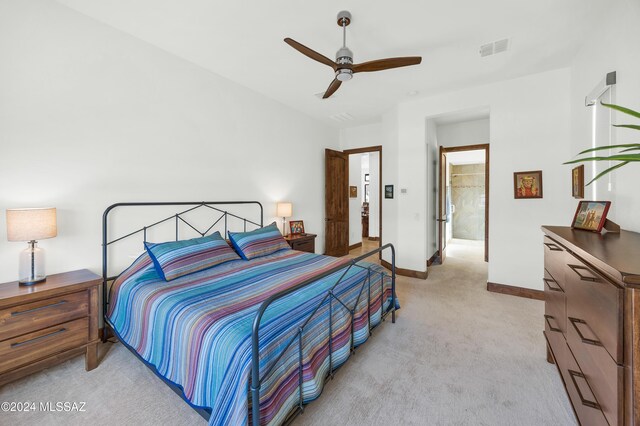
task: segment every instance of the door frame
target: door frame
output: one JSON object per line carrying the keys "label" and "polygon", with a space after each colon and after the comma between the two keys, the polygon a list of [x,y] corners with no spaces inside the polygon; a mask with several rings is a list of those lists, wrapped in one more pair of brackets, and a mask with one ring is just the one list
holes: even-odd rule
{"label": "door frame", "polygon": [[[484,254],[484,261],[488,263],[489,259],[489,203],[490,188],[489,184],[490,170],[490,143],[486,144],[479,144],[449,147],[440,146],[439,170],[442,177],[442,163],[443,153],[446,157],[447,153],[466,151],[485,150],[485,223]],[[441,212],[442,193],[439,193],[438,202],[438,212]],[[443,190],[442,180],[440,177],[439,187],[439,191]],[[438,235],[439,241],[439,245],[442,238],[442,234]]]}
{"label": "door frame", "polygon": [[[382,145],[372,146],[360,148],[348,149],[342,151],[348,155],[365,153],[378,152],[379,154],[379,220],[379,233],[378,246],[381,247],[382,245],[382,196],[383,192],[382,185],[382,148]],[[379,258],[381,258],[381,253],[379,253]],[[347,171],[347,177],[349,174],[347,169]]]}

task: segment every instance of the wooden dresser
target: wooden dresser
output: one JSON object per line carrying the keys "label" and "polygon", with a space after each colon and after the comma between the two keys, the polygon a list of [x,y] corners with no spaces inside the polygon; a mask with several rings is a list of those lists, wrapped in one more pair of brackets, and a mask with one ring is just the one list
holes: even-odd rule
{"label": "wooden dresser", "polygon": [[84,353],[86,357],[86,371],[95,368],[97,364],[98,324],[99,313],[98,290],[102,281],[100,277],[87,270],[80,270],[48,276],[45,282],[29,286],[21,286],[16,282],[0,284],[0,386],[24,376]]}
{"label": "wooden dresser", "polygon": [[549,362],[555,362],[579,422],[583,425],[640,425],[640,234],[632,232],[598,234],[564,227],[544,226],[544,247],[545,337],[547,341],[547,357]]}

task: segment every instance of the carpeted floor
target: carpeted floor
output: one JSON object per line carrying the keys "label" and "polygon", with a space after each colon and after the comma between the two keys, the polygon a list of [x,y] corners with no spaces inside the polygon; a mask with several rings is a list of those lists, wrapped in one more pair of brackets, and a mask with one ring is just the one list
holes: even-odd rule
{"label": "carpeted floor", "polygon": [[[555,366],[547,363],[543,334],[543,302],[486,292],[486,264],[467,247],[456,251],[454,246],[443,266],[431,267],[427,281],[398,277],[398,295],[402,306],[395,325],[388,321],[377,328],[372,337],[336,374],[318,400],[306,407],[304,414],[295,420],[296,425],[372,425],[381,424],[419,425],[572,425],[576,423]],[[103,347],[104,358],[98,368],[90,372],[84,372],[84,360],[79,358],[0,388],[0,402],[52,402],[65,401],[86,402],[85,411],[77,413],[55,413],[37,412],[0,414],[1,425],[205,425],[205,421],[120,344],[108,344]]]}

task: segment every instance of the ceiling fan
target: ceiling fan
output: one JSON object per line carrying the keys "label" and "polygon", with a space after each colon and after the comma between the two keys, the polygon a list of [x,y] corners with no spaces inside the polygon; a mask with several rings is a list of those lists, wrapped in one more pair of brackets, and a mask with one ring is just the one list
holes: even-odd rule
{"label": "ceiling fan", "polygon": [[285,38],[284,41],[292,47],[308,57],[331,67],[335,73],[335,77],[324,94],[323,99],[330,97],[340,86],[342,82],[350,80],[355,73],[364,72],[371,72],[420,64],[422,59],[420,56],[413,57],[407,57],[389,58],[370,61],[358,64],[353,64],[353,53],[346,45],[346,28],[351,22],[352,17],[349,11],[340,11],[337,16],[337,23],[343,30],[343,46],[337,51],[335,62],[315,51],[290,38]]}

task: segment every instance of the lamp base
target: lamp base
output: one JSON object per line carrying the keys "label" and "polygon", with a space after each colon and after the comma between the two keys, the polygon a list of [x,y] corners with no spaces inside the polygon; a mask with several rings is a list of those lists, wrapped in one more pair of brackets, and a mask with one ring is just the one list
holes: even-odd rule
{"label": "lamp base", "polygon": [[19,285],[22,286],[29,286],[42,282],[46,281],[46,276],[38,276],[36,277],[20,279],[19,281]]}

